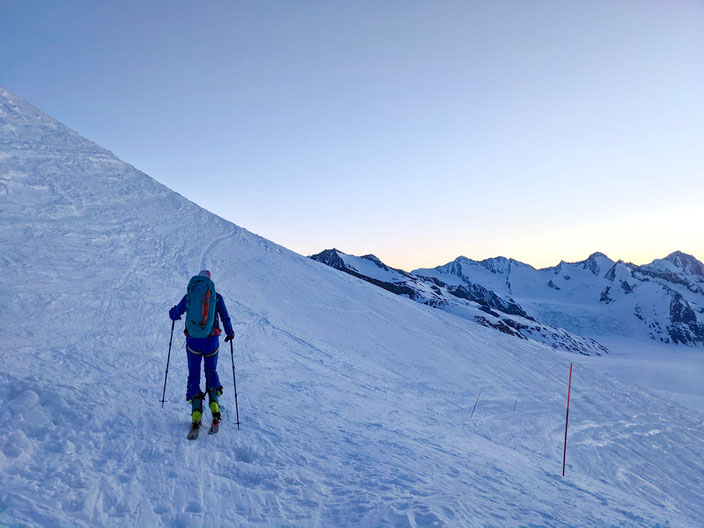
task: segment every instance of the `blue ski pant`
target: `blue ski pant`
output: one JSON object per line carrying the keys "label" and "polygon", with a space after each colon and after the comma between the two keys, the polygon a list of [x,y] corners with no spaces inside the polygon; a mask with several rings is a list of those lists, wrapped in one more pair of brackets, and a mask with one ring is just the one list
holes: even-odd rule
{"label": "blue ski pant", "polygon": [[206,382],[206,388],[217,388],[221,387],[217,370],[218,352],[216,349],[215,354],[207,356],[191,352],[187,347],[186,354],[187,352],[189,374],[188,374],[186,399],[189,400],[196,396],[201,392],[200,387],[200,378],[201,362],[203,362]]}

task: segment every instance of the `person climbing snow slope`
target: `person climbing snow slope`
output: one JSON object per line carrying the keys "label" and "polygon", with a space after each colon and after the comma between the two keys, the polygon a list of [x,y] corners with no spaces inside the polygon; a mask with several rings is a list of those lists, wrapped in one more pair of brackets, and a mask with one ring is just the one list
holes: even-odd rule
{"label": "person climbing snow slope", "polygon": [[[235,336],[224,299],[216,290],[209,270],[203,270],[190,279],[186,294],[177,305],[171,308],[169,315],[172,321],[180,320],[182,315],[186,313],[185,332],[189,374],[187,382],[186,399],[191,403],[192,423],[188,438],[195,439],[201,424],[204,398],[208,395],[212,419],[211,434],[217,432],[221,417],[221,410],[219,404],[219,397],[222,393],[222,388],[217,371],[217,365],[219,346],[219,337],[222,332],[219,321],[222,321],[226,336],[225,342],[231,341]],[[200,376],[201,362],[203,362],[206,382],[206,392],[200,390]]]}

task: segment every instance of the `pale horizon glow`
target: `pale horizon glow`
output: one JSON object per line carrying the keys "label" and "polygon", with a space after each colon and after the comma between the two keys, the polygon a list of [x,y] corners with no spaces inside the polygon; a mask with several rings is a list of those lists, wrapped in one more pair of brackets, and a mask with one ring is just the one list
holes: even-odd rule
{"label": "pale horizon glow", "polygon": [[262,3],[217,2],[110,2],[30,0],[4,4],[0,25],[0,84],[28,98],[36,106],[196,203],[245,228],[306,256],[334,247],[358,255],[373,253],[391,266],[407,270],[442,265],[461,255],[478,260],[503,255],[541,268],[603,252],[611,258],[644,264],[678,249],[704,261],[704,19],[704,4],[694,0],[567,3],[556,0],[493,2],[364,1],[351,3],[273,1]]}

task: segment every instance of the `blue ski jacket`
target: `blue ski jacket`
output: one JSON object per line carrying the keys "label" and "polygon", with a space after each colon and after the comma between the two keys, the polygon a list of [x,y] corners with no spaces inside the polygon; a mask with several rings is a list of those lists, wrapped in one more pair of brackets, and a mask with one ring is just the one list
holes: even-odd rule
{"label": "blue ski jacket", "polygon": [[[203,338],[195,338],[187,335],[186,340],[189,351],[198,354],[209,355],[216,351],[219,347],[219,336],[221,332],[219,320],[222,320],[226,336],[234,334],[229,314],[223,297],[216,291],[216,314],[212,332],[210,336]],[[174,321],[180,320],[182,315],[186,312],[186,297],[185,294],[181,301],[175,306],[170,309],[169,314],[170,319]]]}

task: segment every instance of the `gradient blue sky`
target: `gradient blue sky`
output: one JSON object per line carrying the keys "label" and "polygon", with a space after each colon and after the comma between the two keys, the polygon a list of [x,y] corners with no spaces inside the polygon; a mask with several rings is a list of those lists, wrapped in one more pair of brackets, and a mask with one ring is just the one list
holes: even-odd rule
{"label": "gradient blue sky", "polygon": [[221,216],[305,255],[333,246],[357,254],[374,253],[390,265],[407,269],[443,264],[461,254],[473,258],[507,255],[540,267],[583,258],[596,250],[640,264],[679,249],[704,259],[704,1],[588,1],[291,1],[235,2],[169,1],[72,2],[0,0],[0,83],[21,94],[48,113],[180,193]]}

